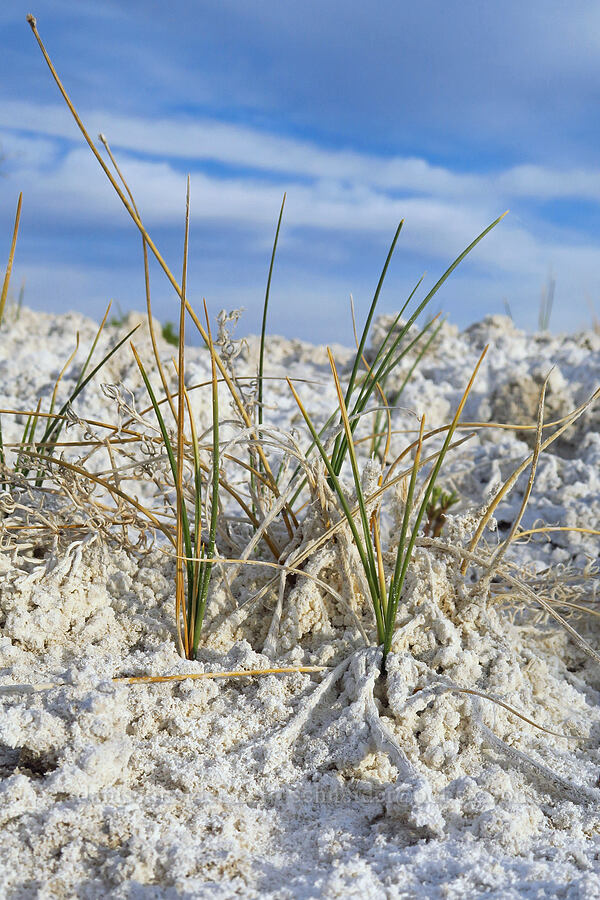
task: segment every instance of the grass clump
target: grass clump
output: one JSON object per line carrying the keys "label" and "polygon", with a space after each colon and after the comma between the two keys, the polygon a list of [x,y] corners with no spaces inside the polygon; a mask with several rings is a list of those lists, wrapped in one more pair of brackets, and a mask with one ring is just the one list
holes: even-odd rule
{"label": "grass clump", "polygon": [[[560,623],[589,655],[600,658],[548,601],[539,597],[504,561],[511,543],[521,537],[520,522],[533,485],[539,454],[582,414],[596,395],[560,422],[544,423],[545,384],[540,396],[537,425],[534,451],[512,474],[488,505],[467,545],[443,540],[445,516],[459,498],[437,485],[448,456],[478,428],[499,427],[497,423],[463,422],[464,407],[488,348],[482,352],[449,424],[427,431],[425,417],[420,417],[417,435],[392,459],[392,413],[408,380],[440,331],[436,316],[423,326],[415,324],[455,268],[504,217],[497,218],[459,255],[419,303],[415,299],[420,279],[368,358],[368,340],[388,270],[403,227],[400,221],[388,252],[350,364],[342,371],[327,350],[336,403],[326,421],[318,423],[302,401],[298,380],[286,379],[304,426],[303,434],[287,431],[267,421],[265,360],[267,323],[273,272],[285,201],[281,205],[269,267],[254,380],[238,375],[224,317],[220,322],[220,333],[214,341],[205,305],[203,323],[187,298],[187,283],[190,189],[187,185],[182,281],[176,279],[144,226],[132,194],[104,136],[99,136],[109,158],[107,163],[85,129],[52,64],[31,18],[31,27],[58,86],[83,135],[141,235],[152,363],[148,363],[133,343],[131,347],[150,405],[140,413],[113,385],[113,397],[126,417],[116,429],[97,422],[95,428],[108,428],[108,437],[87,439],[88,455],[103,447],[110,458],[110,470],[93,474],[81,459],[75,462],[53,455],[68,408],[46,414],[49,421],[40,440],[36,434],[40,408],[32,412],[23,434],[21,458],[29,460],[37,472],[44,463],[54,478],[87,478],[102,494],[88,502],[91,513],[105,515],[106,535],[147,527],[163,534],[175,559],[175,619],[179,652],[189,660],[197,657],[216,575],[230,608],[210,621],[215,630],[228,621],[233,635],[256,609],[265,655],[277,656],[283,645],[280,627],[287,607],[299,609],[309,589],[336,604],[353,623],[353,651],[328,672],[300,716],[276,736],[280,745],[291,744],[321,698],[351,670],[356,690],[351,702],[362,710],[377,749],[388,752],[403,779],[419,787],[423,780],[386,724],[375,700],[378,675],[386,685],[396,635],[418,623],[397,622],[416,549],[425,548],[448,557],[463,580],[461,600],[468,602],[467,569],[476,567],[482,575],[473,589],[490,598],[499,580]],[[179,299],[179,323],[172,374],[161,358],[152,320],[147,254],[154,255]],[[523,504],[507,538],[493,553],[479,545],[493,511],[529,466],[530,476]],[[185,384],[185,334],[190,319],[209,353],[210,378],[200,387]],[[252,596],[238,602],[235,581],[243,567],[274,571]],[[190,394],[198,387],[210,389],[211,426],[201,434]],[[443,682],[431,690],[461,692],[488,699],[515,713],[506,703],[472,686]],[[395,488],[402,501],[396,530],[387,524],[385,503]],[[163,506],[148,508],[136,489],[145,477]],[[232,413],[224,423],[218,389],[228,391]],[[98,365],[88,374],[83,370],[72,395],[72,401],[98,370]],[[393,394],[388,389],[400,365],[409,370]],[[370,448],[369,458],[360,455],[362,442]],[[18,474],[26,479],[29,473],[21,462]],[[374,421],[373,431],[365,433],[366,423]],[[139,450],[149,457],[140,465]],[[557,425],[550,437],[543,430]],[[107,497],[114,503],[109,516]]]}
{"label": "grass clump", "polygon": [[[441,449],[424,461],[423,443],[435,434],[426,434],[422,420],[418,439],[388,466],[390,443],[390,406],[384,389],[391,373],[414,351],[417,357],[408,375],[426,352],[439,329],[433,318],[413,336],[413,326],[455,268],[504,217],[497,218],[458,256],[420,302],[412,304],[422,278],[417,283],[368,363],[364,355],[368,338],[388,269],[404,224],[399,224],[386,257],[363,327],[345,387],[330,353],[330,363],[339,405],[320,428],[313,422],[291,380],[290,387],[312,440],[307,449],[294,449],[291,455],[297,464],[286,484],[283,479],[292,446],[267,427],[264,420],[264,364],[267,314],[275,256],[284,210],[285,196],[279,215],[267,280],[258,363],[256,400],[249,399],[229,360],[216,351],[207,321],[205,329],[186,297],[187,245],[189,222],[189,183],[187,207],[183,275],[179,284],[143,225],[135,200],[104,136],[99,135],[115,174],[103,159],[74,108],[39,37],[34,18],[28,19],[50,70],[89,147],[142,235],[148,318],[156,369],[164,389],[163,399],[157,398],[146,368],[135,348],[136,360],[151,401],[175,491],[175,538],[167,527],[177,555],[176,608],[180,649],[188,656],[196,653],[206,605],[208,586],[216,548],[219,488],[236,497],[253,530],[251,548],[267,547],[275,566],[290,558],[300,523],[299,512],[306,502],[306,487],[311,488],[310,471],[316,453],[326,471],[326,479],[353,539],[376,622],[375,644],[382,646],[384,660],[389,653],[396,623],[396,615],[412,554],[423,523],[435,532],[453,499],[436,491],[436,480],[449,450],[482,355],[450,425],[446,429]],[[210,352],[212,371],[212,464],[202,463],[191,407],[184,383],[185,316],[189,314]],[[170,389],[153,333],[148,274],[148,251],[155,256],[180,299],[180,313],[176,396]],[[221,378],[229,390],[240,429],[236,442],[248,446],[249,463],[229,454],[229,463],[244,468],[250,480],[248,499],[235,492],[219,466],[218,397],[217,380]],[[363,417],[384,411],[388,424],[383,451],[381,435],[372,437],[372,450],[381,456],[375,503],[364,487],[356,449],[356,431]],[[404,511],[391,569],[387,573],[381,543],[381,498],[393,483],[408,480]],[[191,452],[191,505],[189,513],[183,496],[187,446]],[[339,478],[344,465],[350,466],[355,496],[353,509]],[[392,478],[395,468],[411,449],[416,453],[409,471]],[[275,474],[269,460],[269,443],[284,454],[283,464]],[[201,509],[204,495],[211,495],[205,541],[202,537]],[[417,492],[418,471],[429,462],[432,468],[423,487]],[[171,436],[163,410],[166,403],[175,422],[176,438]],[[192,436],[186,440],[184,424],[187,415]],[[243,562],[250,562],[251,551],[242,553]],[[296,569],[304,554],[294,554]]]}

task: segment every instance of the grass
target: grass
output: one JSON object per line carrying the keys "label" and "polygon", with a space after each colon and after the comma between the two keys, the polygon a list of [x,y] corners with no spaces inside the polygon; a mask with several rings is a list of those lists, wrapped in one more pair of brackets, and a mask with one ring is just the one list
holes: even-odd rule
{"label": "grass", "polygon": [[[47,407],[27,410],[21,440],[9,445],[0,438],[2,481],[0,533],[9,549],[36,551],[44,538],[63,548],[84,533],[136,553],[154,539],[174,563],[174,634],[181,657],[198,659],[206,635],[241,634],[244,621],[253,616],[252,643],[272,661],[258,670],[115,676],[114,680],[131,685],[300,672],[320,674],[321,679],[286,725],[266,736],[265,768],[285,754],[307,722],[320,723],[314,711],[338,683],[351,708],[361,711],[373,747],[389,756],[402,782],[416,792],[431,790],[422,769],[414,766],[390,725],[394,665],[410,630],[423,628],[420,614],[407,621],[416,566],[441,558],[453,573],[455,593],[447,602],[452,626],[464,624],[476,604],[502,605],[508,596],[560,625],[586,654],[600,663],[600,655],[572,624],[572,615],[597,614],[565,578],[547,574],[541,579],[516,569],[508,555],[513,543],[559,530],[560,526],[523,529],[521,523],[533,489],[541,453],[583,415],[600,391],[557,422],[544,421],[546,381],[541,389],[536,423],[463,422],[464,409],[488,348],[481,353],[449,423],[429,430],[424,416],[401,444],[392,426],[403,391],[439,335],[443,322],[429,313],[430,303],[457,266],[504,217],[498,217],[455,259],[424,297],[418,300],[422,277],[374,347],[371,329],[404,223],[398,225],[387,253],[361,331],[355,327],[356,351],[343,369],[328,349],[334,401],[330,414],[318,419],[304,402],[301,379],[286,379],[301,425],[287,430],[269,420],[267,360],[269,308],[286,197],[280,205],[266,281],[258,352],[252,373],[241,376],[226,316],[220,316],[214,339],[207,307],[199,318],[187,294],[191,182],[186,188],[181,277],[178,281],[144,226],[134,196],[104,135],[99,137],[106,159],[88,134],[46,52],[33,19],[29,22],[58,86],[87,143],[141,235],[150,347],[131,342],[132,332],[98,353],[108,309],[81,368],[73,370],[80,340],[58,376]],[[536,434],[532,452],[516,466],[490,500],[468,539],[457,541],[456,528],[443,530],[451,509],[459,502],[445,465],[482,428],[530,429]],[[469,698],[473,738],[536,777],[548,778],[569,798],[597,799],[593,789],[580,789],[493,733],[479,717],[482,699],[548,734],[559,734],[478,684],[456,684],[441,669],[406,699],[406,705],[452,692]],[[128,341],[141,381],[137,397],[118,385],[102,386],[118,412],[118,424],[81,418],[73,410],[86,386]],[[162,340],[175,349],[168,363],[152,315],[148,255],[154,255],[177,296],[179,321],[162,327]],[[334,626],[340,646],[312,644],[314,633],[286,632],[281,623],[299,621],[305,600],[316,596]],[[506,537],[490,549],[484,533],[498,507],[528,470],[522,502]],[[204,342],[208,375],[203,384],[191,385],[186,375],[186,332],[191,322]],[[7,297],[22,207],[20,197],[2,295],[2,308]],[[287,666],[283,658],[291,643],[308,661],[333,664]],[[202,426],[195,408],[196,391],[203,391],[209,424]],[[61,382],[68,373],[73,383],[67,402],[58,404]],[[83,440],[64,440],[63,429],[72,423],[83,430]],[[553,301],[549,290],[540,326],[547,327]],[[598,535],[598,529],[573,527],[565,530]],[[253,595],[246,586],[254,573],[258,584]],[[241,571],[250,576],[242,589],[237,580]]]}
{"label": "grass", "polygon": [[175,330],[175,326],[173,322],[167,321],[162,325],[161,332],[164,340],[168,343],[175,347],[179,347],[179,334]]}
{"label": "grass", "polygon": [[0,326],[3,320],[8,293],[17,241],[19,228],[22,204],[22,191],[18,199],[12,238],[8,261],[3,282],[2,289],[0,293]]}
{"label": "grass", "polygon": [[[107,361],[133,334],[126,335],[92,368],[91,361],[106,321],[105,316],[67,402],[55,413],[60,374],[47,412],[28,410],[21,442],[8,448],[0,439],[5,493],[17,498],[5,532],[15,534],[95,530],[105,540],[133,548],[131,535],[162,534],[175,564],[174,593],[175,632],[180,655],[196,659],[207,624],[217,631],[227,619],[234,629],[254,610],[267,632],[262,651],[274,658],[280,653],[282,620],[287,607],[300,604],[304,591],[317,590],[353,620],[354,650],[326,674],[299,716],[275,736],[280,745],[291,744],[327,691],[350,669],[354,674],[355,702],[361,706],[376,747],[389,753],[401,776],[415,785],[422,780],[387,727],[375,701],[376,676],[386,681],[388,660],[399,630],[398,613],[416,550],[443,554],[463,577],[463,586],[493,599],[499,583],[556,620],[596,662],[600,658],[550,601],[507,566],[506,555],[515,540],[554,529],[521,530],[521,521],[532,490],[540,454],[586,411],[599,392],[559,422],[544,422],[545,384],[540,395],[537,424],[462,422],[463,410],[488,348],[481,354],[449,424],[428,431],[423,415],[418,430],[392,460],[393,413],[404,388],[443,327],[436,317],[417,324],[453,270],[504,217],[497,218],[455,259],[421,301],[416,299],[421,278],[371,354],[368,349],[374,318],[404,222],[399,223],[384,262],[350,365],[340,371],[331,351],[327,351],[336,401],[326,421],[317,421],[302,400],[302,385],[288,377],[287,383],[305,428],[302,434],[287,432],[267,420],[265,361],[269,304],[286,196],[280,207],[267,277],[255,378],[239,376],[225,338],[214,340],[206,305],[202,322],[187,297],[190,187],[187,183],[181,281],[175,277],[144,226],[135,199],[104,135],[99,136],[108,162],[92,140],[66,92],[30,16],[32,31],[65,101],[90,148],[141,235],[151,360],[144,360],[140,348],[130,344],[149,405],[140,411],[115,385],[107,388],[119,411],[119,425],[74,417],[71,405]],[[446,461],[478,428],[533,428],[536,436],[534,451],[508,477],[488,505],[466,546],[444,540],[444,521],[458,497],[438,484]],[[162,358],[153,323],[148,258],[153,254],[178,297],[179,323],[163,327],[163,338],[177,350],[171,371]],[[530,474],[523,502],[507,538],[492,552],[481,543],[486,527],[499,504],[529,467]],[[207,347],[210,376],[201,386],[186,384],[185,337],[190,321]],[[22,500],[28,490],[42,498],[42,487],[72,498],[75,509],[52,518],[44,507],[36,514]],[[263,570],[262,584],[252,597],[236,597],[236,579],[242,568]],[[210,425],[203,433],[194,414],[193,390],[210,391]],[[439,688],[490,700],[533,725],[533,720],[475,687],[445,684]],[[83,441],[60,441],[64,423],[75,420],[86,429]],[[222,615],[209,609],[216,579],[230,606]],[[2,296],[6,300],[15,250],[21,202],[20,198]],[[397,502],[396,491],[403,497],[397,532],[386,526],[386,517]],[[227,392],[233,411],[223,423],[220,392]],[[166,680],[172,676],[150,676],[124,679],[135,683]],[[477,568],[480,578],[472,589],[466,577],[470,567]],[[273,665],[272,672],[321,670]],[[404,376],[397,387],[390,389],[401,366]],[[16,463],[10,468],[7,451],[16,452]],[[104,468],[91,467],[103,452]],[[545,306],[545,325],[551,313],[551,302]],[[579,604],[561,598],[567,610]],[[337,581],[330,575],[334,554]]]}
{"label": "grass", "polygon": [[426,511],[427,517],[427,521],[424,527],[424,535],[426,536],[441,537],[446,519],[446,515],[451,507],[459,502],[459,497],[455,491],[446,492],[440,487],[436,485],[433,489]]}
{"label": "grass", "polygon": [[[422,529],[439,537],[446,512],[456,498],[440,491],[436,481],[452,442],[482,355],[451,423],[446,427],[441,449],[423,461],[424,443],[436,435],[425,431],[425,420],[421,421],[419,438],[389,465],[387,461],[391,437],[391,408],[442,326],[433,319],[420,328],[415,324],[454,269],[504,217],[497,218],[458,256],[419,303],[414,299],[423,279],[419,280],[368,362],[365,357],[368,338],[391,261],[404,224],[396,229],[357,343],[356,352],[344,385],[331,353],[330,362],[338,403],[325,423],[315,424],[302,402],[292,381],[288,382],[311,438],[307,447],[294,454],[295,464],[287,480],[281,475],[289,464],[289,445],[274,436],[264,418],[264,366],[268,309],[276,253],[285,205],[284,197],[278,218],[266,285],[257,371],[257,395],[250,402],[239,379],[214,346],[207,314],[204,328],[186,297],[189,183],[188,187],[182,279],[178,283],[144,226],[131,191],[103,134],[99,136],[113,170],[102,158],[73,105],[43,45],[32,16],[29,22],[59,90],[96,159],[142,236],[148,317],[155,366],[164,391],[160,398],[152,386],[147,366],[132,346],[154,412],[168,466],[167,478],[175,490],[174,525],[162,524],[176,552],[176,618],[180,651],[191,658],[197,653],[218,542],[219,497],[224,491],[236,499],[252,529],[252,548],[263,548],[276,566],[288,557],[297,535],[303,509],[311,493],[309,471],[316,454],[324,468],[327,481],[356,548],[376,623],[375,644],[382,646],[384,661],[391,649],[398,607],[416,542]],[[153,332],[148,270],[148,251],[154,255],[179,298],[180,314],[175,392],[170,389]],[[208,450],[200,448],[189,396],[184,385],[185,320],[188,314],[203,339],[211,358],[212,442]],[[407,487],[403,517],[392,566],[386,569],[381,522],[382,501],[388,488],[402,479]],[[365,494],[357,449],[357,431],[364,417],[376,415],[370,450],[380,458],[376,503]],[[248,448],[247,461],[222,449],[219,442],[219,379],[225,382],[238,417],[240,433],[236,441]],[[62,428],[64,409],[47,425],[40,443],[33,441],[37,412],[27,425],[22,444],[37,448],[41,462],[50,456]],[[247,496],[239,496],[220,464],[241,467],[249,479]],[[385,389],[391,374],[412,355],[412,365],[390,404]],[[351,503],[339,478],[344,467],[350,468],[356,503]],[[275,473],[270,463],[269,439],[283,457],[284,465]],[[398,464],[413,448],[413,465],[402,475],[393,477]],[[419,486],[420,469],[432,463],[424,484]],[[171,432],[166,418],[171,414],[176,432]],[[387,431],[381,432],[382,414],[387,418]],[[250,553],[241,555],[249,563]]]}
{"label": "grass", "polygon": [[396,614],[411,557],[424,515],[429,507],[437,477],[449,448],[467,397],[488,347],[486,347],[479,360],[463,396],[426,484],[422,499],[411,526],[417,476],[420,467],[425,421],[425,416],[421,420],[419,435],[406,498],[401,530],[395,554],[395,563],[392,574],[387,581],[380,539],[379,508],[370,514],[356,454],[352,429],[342,388],[333,356],[329,350],[330,365],[335,383],[359,512],[360,526],[357,524],[336,471],[334,453],[329,453],[320,439],[316,429],[298,394],[290,381],[289,385],[325,466],[334,491],[350,528],[361,562],[368,587],[377,625],[377,641],[383,648],[383,666],[391,648],[396,625]]}
{"label": "grass", "polygon": [[[220,458],[218,385],[216,373],[215,354],[207,312],[205,308],[212,372],[212,486],[210,504],[211,510],[207,545],[202,542],[202,501],[203,487],[199,445],[189,397],[184,386],[184,314],[181,323],[179,349],[178,390],[177,445],[173,446],[160,406],[140,357],[132,344],[132,349],[154,409],[168,457],[174,482],[177,488],[177,525],[176,548],[177,552],[176,585],[176,618],[180,651],[190,660],[196,657],[204,617],[215,550],[217,522],[219,506],[219,462]],[[183,495],[184,429],[186,409],[188,415],[192,438],[194,473],[194,519],[190,522]],[[184,561],[187,575],[184,579]]]}

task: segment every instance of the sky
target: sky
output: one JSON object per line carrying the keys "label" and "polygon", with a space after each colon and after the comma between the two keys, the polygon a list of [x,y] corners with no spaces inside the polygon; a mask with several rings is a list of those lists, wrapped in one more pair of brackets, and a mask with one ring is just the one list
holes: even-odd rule
{"label": "sky", "polygon": [[[146,0],[3,0],[0,9],[0,261],[8,255],[18,193],[23,190],[23,211],[12,281],[14,296],[24,282],[24,303],[50,313],[76,309],[98,320],[111,299],[114,312],[145,308],[141,237],[82,138],[57,89],[24,16],[34,13],[42,40],[92,138],[104,133],[134,194],[144,225],[179,279],[182,265],[186,177],[192,178],[188,297],[197,310],[205,297],[211,314],[244,306],[239,332],[258,332],[276,222],[284,191],[287,197],[272,284],[268,327],[271,332],[323,343],[352,342],[351,294],[359,323],[365,317],[398,222],[405,221],[380,299],[380,312],[396,312],[425,272],[419,300],[465,247],[507,208],[510,212],[455,271],[428,307],[463,328],[489,314],[510,312],[519,328],[536,329],[542,293],[555,281],[552,330],[589,328],[600,308],[600,5],[594,0],[419,1],[289,0],[171,0],[168,4]],[[178,319],[178,299],[156,265],[151,266],[154,314],[162,321]]]}

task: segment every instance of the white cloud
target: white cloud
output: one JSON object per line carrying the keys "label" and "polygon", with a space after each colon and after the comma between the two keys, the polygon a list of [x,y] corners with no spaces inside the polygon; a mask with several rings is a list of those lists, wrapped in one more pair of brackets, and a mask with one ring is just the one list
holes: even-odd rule
{"label": "white cloud", "polygon": [[[300,179],[316,179],[366,185],[385,192],[400,191],[459,199],[482,197],[548,199],[565,197],[600,200],[600,168],[588,169],[579,168],[559,170],[541,166],[523,165],[481,175],[467,174],[432,165],[423,159],[408,157],[387,157],[358,153],[350,149],[324,149],[312,142],[270,134],[247,126],[208,119],[173,118],[152,120],[93,111],[84,117],[93,140],[101,130],[115,149],[173,160],[184,159],[193,163],[214,162],[227,166]],[[81,136],[65,106],[4,101],[0,101],[0,127],[81,143]]]}
{"label": "white cloud", "polygon": [[600,168],[592,169],[577,168],[560,170],[532,165],[520,165],[500,174],[497,181],[498,188],[510,196],[545,200],[567,198],[600,202]]}
{"label": "white cloud", "polygon": [[[442,196],[397,198],[369,185],[321,179],[311,183],[297,183],[289,190],[285,221],[286,229],[317,229],[327,232],[342,232],[391,238],[399,219],[404,218],[405,224],[400,244],[401,249],[449,261],[465,248],[497,215],[491,203],[466,198],[461,202]],[[69,151],[54,167],[25,165],[10,177],[17,187],[20,180],[26,187],[26,206],[54,224],[125,225],[128,216],[86,147]],[[285,185],[284,179],[267,183],[254,177],[219,178],[198,171],[192,175],[192,220],[239,225],[248,229],[257,228],[266,237],[270,238]],[[121,163],[148,228],[182,225],[185,195],[185,176],[167,163],[123,157]],[[523,227],[512,223],[509,215],[477,248],[475,257],[478,262],[502,270],[522,273],[545,268],[549,261],[563,255],[563,244],[537,239]],[[597,249],[580,245],[577,249],[583,259],[599,257]]]}
{"label": "white cloud", "polygon": [[[560,172],[541,166],[516,166],[488,175],[460,173],[413,158],[381,158],[352,151],[325,150],[314,143],[276,136],[237,124],[169,119],[161,122],[92,113],[89,118],[94,130],[103,128],[115,150],[149,229],[183,227],[185,180],[180,161],[184,158],[192,170],[192,221],[243,230],[245,261],[266,258],[283,191],[289,189],[282,248],[295,242],[305,252],[309,268],[313,247],[330,243],[329,268],[332,292],[342,304],[352,286],[342,274],[344,240],[362,238],[385,248],[401,217],[406,220],[398,252],[436,260],[436,277],[507,204],[564,197],[600,201],[600,170],[577,168]],[[8,176],[3,183],[5,197],[23,188],[25,196],[23,229],[33,217],[47,229],[78,228],[80,238],[108,227],[134,227],[63,107],[0,102],[0,142],[8,156]],[[483,240],[469,260],[477,264],[455,280],[465,291],[478,292],[484,303],[498,311],[503,294],[514,304],[537,293],[551,266],[562,292],[584,308],[586,292],[597,295],[600,288],[600,252],[591,239],[555,225],[536,232],[520,214],[509,216]],[[109,297],[112,272],[82,264],[72,272],[68,296]],[[12,227],[13,201],[0,204],[0,226]],[[34,275],[32,285],[41,292],[45,277],[61,292],[56,277]],[[222,175],[209,174],[203,164],[210,160],[223,164]],[[123,274],[125,286],[141,284],[133,274],[133,267]],[[248,290],[238,283],[231,292],[231,305]],[[330,296],[311,283],[307,288],[312,298]],[[287,297],[301,296],[300,288],[286,284]],[[220,293],[218,281],[208,282],[207,293]],[[484,271],[494,276],[495,287],[481,276]],[[456,286],[445,289],[445,295],[456,297]],[[412,269],[408,277],[414,282],[420,273]],[[226,258],[225,248],[216,251]]]}

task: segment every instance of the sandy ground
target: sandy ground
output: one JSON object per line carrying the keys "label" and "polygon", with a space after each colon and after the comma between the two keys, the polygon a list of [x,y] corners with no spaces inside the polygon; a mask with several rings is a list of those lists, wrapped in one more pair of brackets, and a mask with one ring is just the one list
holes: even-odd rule
{"label": "sandy ground", "polygon": [[[366,650],[355,621],[372,633],[368,604],[358,590],[344,594],[352,550],[341,538],[331,542],[314,562],[314,572],[344,595],[341,603],[305,579],[288,586],[277,629],[271,626],[277,590],[251,602],[268,577],[257,568],[240,571],[231,585],[236,611],[218,573],[213,577],[205,639],[195,663],[177,656],[173,607],[174,560],[160,543],[140,553],[105,541],[92,526],[72,540],[3,543],[0,555],[0,893],[1,897],[168,898],[216,897],[331,898],[600,897],[600,667],[536,603],[536,597],[594,605],[599,536],[561,531],[510,547],[504,571],[529,586],[527,604],[508,578],[482,590],[476,564],[463,579],[456,550],[466,545],[486,500],[533,447],[532,431],[482,430],[449,458],[441,481],[461,496],[437,545],[420,541],[404,593],[386,683],[378,679],[378,651]],[[524,334],[505,317],[491,317],[461,333],[447,323],[402,395],[393,428],[412,429],[423,411],[431,428],[449,420],[485,342],[491,347],[462,419],[535,424],[540,387],[551,366],[545,421],[560,419],[584,401],[600,383],[600,336],[592,332],[568,336]],[[522,523],[600,527],[600,407],[589,409],[540,459],[534,492]],[[82,316],[50,316],[23,310],[18,321],[9,320],[0,343],[2,407],[22,410],[49,396],[78,329],[85,349],[96,327]],[[297,388],[316,419],[323,422],[336,402],[324,348],[272,338],[268,349],[268,374],[305,379]],[[129,350],[124,348],[74,405],[76,415],[114,421],[123,411],[100,382],[124,385],[141,409],[147,404]],[[326,673],[141,685],[116,684],[113,676],[266,668],[280,665],[328,665]],[[519,512],[528,472],[496,513],[481,550],[489,558]],[[282,380],[273,380],[265,397],[270,421],[285,429],[300,424],[293,400]],[[594,617],[556,606],[592,647],[600,650]],[[206,350],[189,349],[187,382],[205,381],[210,369]],[[392,548],[402,507],[399,496],[390,504],[386,539]],[[1,419],[5,443],[18,438],[24,422],[5,414]],[[194,394],[198,422],[209,425],[207,390]],[[239,348],[238,365],[251,371],[257,340]],[[338,346],[334,351],[343,373],[352,353]],[[58,395],[64,398],[74,377],[67,371]],[[544,727],[545,732],[517,716],[498,701]],[[147,336],[135,340],[149,361]],[[403,448],[407,436],[397,434],[392,451]],[[174,349],[160,342],[166,360]],[[12,510],[2,499],[5,523]]]}

